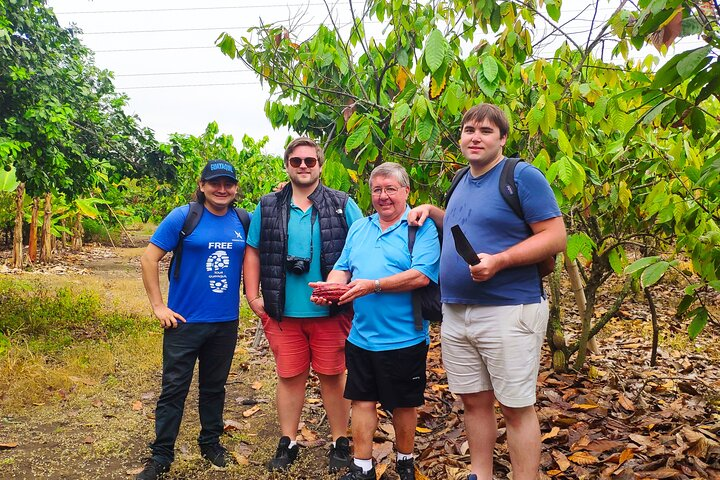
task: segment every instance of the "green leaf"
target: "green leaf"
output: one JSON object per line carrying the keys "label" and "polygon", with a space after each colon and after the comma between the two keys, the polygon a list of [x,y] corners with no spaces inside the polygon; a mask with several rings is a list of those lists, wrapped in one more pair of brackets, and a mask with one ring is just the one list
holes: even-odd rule
{"label": "green leaf", "polygon": [[393,110],[391,124],[396,127],[411,115],[411,109],[408,104],[404,102],[401,102],[396,104]]}
{"label": "green leaf", "polygon": [[431,138],[435,124],[434,119],[429,115],[421,120],[417,125],[417,139],[422,142],[427,142]]}
{"label": "green leaf", "polygon": [[479,71],[477,74],[477,81],[478,85],[483,93],[488,97],[493,97],[498,87],[498,82],[490,82],[484,75],[483,71]]}
{"label": "green leaf", "polygon": [[693,50],[685,57],[678,62],[676,67],[679,75],[684,80],[690,77],[702,63],[708,61],[708,55],[712,47],[709,45]]}
{"label": "green leaf", "polygon": [[581,231],[580,233],[572,234],[568,237],[566,250],[569,261],[575,261],[579,254],[588,260],[592,258],[592,252],[595,247],[595,243],[588,235]]}
{"label": "green leaf", "polygon": [[424,57],[427,65],[431,72],[435,72],[443,63],[449,46],[445,38],[440,30],[434,29],[428,37],[425,47]]}
{"label": "green leaf", "polygon": [[689,117],[690,119],[690,127],[692,131],[693,137],[697,140],[704,136],[706,131],[706,122],[705,115],[701,109],[694,107]]}
{"label": "green leaf", "polygon": [[348,137],[345,144],[345,151],[348,153],[363,144],[369,135],[370,129],[369,125],[367,123],[363,123],[363,124],[356,128]]}
{"label": "green leaf", "polygon": [[707,324],[708,318],[709,318],[708,311],[703,307],[701,307],[697,309],[696,308],[694,317],[688,327],[688,333],[689,337],[693,340],[700,334]]}
{"label": "green leaf", "polygon": [[621,274],[623,269],[622,266],[622,259],[618,252],[617,248],[610,251],[608,255],[608,260],[613,270],[617,275]]}
{"label": "green leaf", "polygon": [[647,267],[643,272],[640,279],[643,287],[646,288],[651,286],[659,281],[670,266],[670,263],[666,261],[660,261]]}
{"label": "green leaf", "polygon": [[498,66],[497,62],[494,57],[490,55],[486,55],[483,59],[482,63],[482,67],[483,73],[486,79],[492,84],[497,78],[498,72]]}
{"label": "green leaf", "polygon": [[557,130],[558,142],[558,146],[562,152],[569,156],[573,156],[573,149],[566,135],[563,130]]}
{"label": "green leaf", "polygon": [[676,315],[681,316],[685,314],[696,298],[692,295],[685,294],[679,303],[676,310]]}
{"label": "green leaf", "polygon": [[644,257],[634,262],[628,266],[624,269],[624,273],[629,275],[644,269],[650,265],[654,264],[660,260],[660,256],[653,256],[649,257]]}
{"label": "green leaf", "polygon": [[16,178],[15,172],[15,168],[11,167],[10,171],[6,171],[2,168],[0,168],[0,192],[11,192],[15,190],[20,183]]}

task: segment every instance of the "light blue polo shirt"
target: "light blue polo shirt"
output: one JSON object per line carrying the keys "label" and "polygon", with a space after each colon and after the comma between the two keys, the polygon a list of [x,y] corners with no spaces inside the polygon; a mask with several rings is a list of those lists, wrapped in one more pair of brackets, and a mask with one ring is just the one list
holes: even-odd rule
{"label": "light blue polo shirt", "polygon": [[[288,255],[303,258],[310,258],[310,240],[312,235],[313,252],[309,271],[299,275],[286,271],[285,300],[283,315],[290,317],[300,318],[321,317],[330,315],[328,307],[316,305],[309,300],[313,289],[308,286],[309,282],[322,280],[320,259],[321,243],[320,222],[318,216],[312,223],[312,214],[313,208],[309,208],[304,212],[291,201],[288,225]],[[261,223],[261,208],[259,204],[253,214],[248,234],[247,244],[255,248],[259,248]],[[355,202],[350,197],[345,208],[345,216],[348,226],[352,225],[356,220],[363,218],[363,214]]]}
{"label": "light blue polo shirt", "polygon": [[[417,232],[412,257],[408,248],[408,231],[407,214],[410,208],[406,206],[405,213],[397,223],[382,231],[377,213],[358,221],[351,227],[341,256],[334,266],[336,270],[349,271],[352,279],[379,279],[412,269],[418,270],[434,282],[438,280],[440,248],[436,226],[429,218]],[[423,341],[429,343],[429,326],[426,320],[422,331],[415,330],[411,291],[370,293],[353,301],[354,316],[348,341],[361,348],[372,351],[382,351],[399,349],[415,345]]]}

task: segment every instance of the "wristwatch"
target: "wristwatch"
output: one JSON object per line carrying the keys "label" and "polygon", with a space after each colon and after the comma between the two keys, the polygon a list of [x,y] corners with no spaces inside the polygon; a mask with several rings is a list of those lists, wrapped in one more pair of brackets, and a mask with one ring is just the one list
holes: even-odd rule
{"label": "wristwatch", "polygon": [[382,290],[380,283],[380,280],[376,279],[374,282],[374,292],[376,293],[380,293]]}

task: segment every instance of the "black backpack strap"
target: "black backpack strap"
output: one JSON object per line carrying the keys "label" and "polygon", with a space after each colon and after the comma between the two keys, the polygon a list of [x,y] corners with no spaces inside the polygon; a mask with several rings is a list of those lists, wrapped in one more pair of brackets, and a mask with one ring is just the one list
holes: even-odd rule
{"label": "black backpack strap", "polygon": [[189,209],[182,228],[179,234],[178,242],[176,247],[173,251],[173,254],[168,271],[169,277],[174,265],[173,278],[175,279],[179,278],[184,240],[188,236],[193,232],[199,222],[204,210],[204,205],[197,202],[189,202]]}
{"label": "black backpack strap", "polygon": [[501,195],[506,202],[520,219],[524,221],[524,216],[521,202],[520,201],[514,176],[515,169],[518,163],[524,161],[519,158],[507,158],[501,172],[499,187]]}
{"label": "black backpack strap", "polygon": [[[422,306],[422,302],[420,289],[416,289],[412,291],[412,303],[415,329],[419,331],[423,330]],[[419,227],[408,225],[408,248],[411,255],[412,256],[413,249],[417,233]]]}
{"label": "black backpack strap", "polygon": [[244,229],[244,231],[247,241],[248,230],[249,232],[250,218],[248,212],[244,209],[240,207],[233,207]]}
{"label": "black backpack strap", "polygon": [[444,199],[444,204],[446,208],[452,194],[456,188],[460,181],[469,170],[470,168],[469,166],[465,166],[456,172],[451,182],[451,186],[446,193]]}

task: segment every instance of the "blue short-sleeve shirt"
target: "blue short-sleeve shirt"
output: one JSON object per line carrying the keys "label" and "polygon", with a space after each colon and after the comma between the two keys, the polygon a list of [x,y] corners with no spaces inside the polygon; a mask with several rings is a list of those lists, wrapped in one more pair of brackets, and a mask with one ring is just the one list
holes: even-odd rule
{"label": "blue short-sleeve shirt", "polygon": [[[351,228],[341,256],[335,265],[335,269],[351,272],[351,279],[378,279],[400,273],[413,268],[437,283],[439,267],[440,249],[436,225],[430,220],[418,229],[412,255],[408,248],[408,234],[407,213],[410,207],[406,207],[403,217],[395,224],[382,231],[377,213],[355,223]],[[408,347],[424,341],[429,342],[429,328],[426,320],[422,331],[415,330],[411,291],[370,293],[353,301],[354,315],[348,341],[361,348],[372,351],[384,351]]]}
{"label": "blue short-sleeve shirt", "polygon": [[[288,224],[288,255],[303,258],[311,258],[310,267],[309,271],[299,275],[287,272],[286,276],[284,316],[299,318],[323,317],[329,315],[328,307],[316,305],[309,300],[312,290],[308,285],[309,282],[317,281],[322,278],[320,256],[321,243],[320,222],[317,218],[312,222],[312,207],[304,211],[291,202]],[[261,216],[261,208],[259,204],[253,214],[248,236],[248,245],[258,249],[260,242]],[[353,199],[349,198],[345,208],[345,217],[349,227],[357,220],[363,217],[362,213]],[[310,254],[311,237],[313,248],[312,258]]]}
{"label": "blue short-sleeve shirt", "polygon": [[[239,318],[240,283],[245,247],[245,230],[235,211],[231,208],[222,216],[218,216],[205,209],[199,223],[190,235],[184,239],[181,267],[179,278],[175,279],[173,274],[176,263],[171,271],[167,307],[179,313],[190,323],[234,321]],[[189,204],[176,208],[163,220],[149,241],[164,251],[171,251],[176,248],[181,230],[189,210]]]}
{"label": "blue short-sleeve shirt", "polygon": [[499,189],[500,174],[506,160],[504,159],[489,171],[478,177],[472,177],[469,172],[460,181],[450,199],[444,216],[443,241],[440,268],[440,282],[442,303],[490,305],[514,305],[540,303],[543,293],[537,267],[533,265],[515,267],[502,270],[489,280],[475,283],[471,278],[468,265],[457,253],[451,233],[451,227],[459,224],[476,251],[491,254],[499,253],[528,238],[532,233],[527,224],[562,216],[554,194],[545,177],[535,166],[522,162],[517,164],[514,174],[516,184],[525,219],[519,218],[501,195]]}

